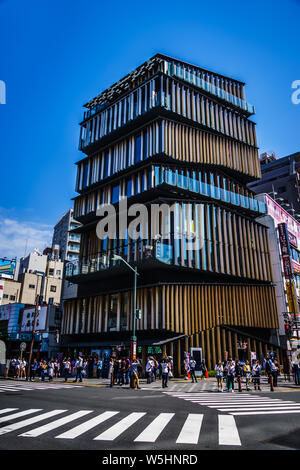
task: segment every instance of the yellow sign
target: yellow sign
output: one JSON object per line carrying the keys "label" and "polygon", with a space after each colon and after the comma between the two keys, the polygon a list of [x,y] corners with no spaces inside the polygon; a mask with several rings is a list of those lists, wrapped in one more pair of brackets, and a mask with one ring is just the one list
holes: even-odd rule
{"label": "yellow sign", "polygon": [[295,290],[294,283],[293,281],[286,281],[286,287],[288,302],[289,308],[289,312],[297,314],[298,312],[298,304]]}

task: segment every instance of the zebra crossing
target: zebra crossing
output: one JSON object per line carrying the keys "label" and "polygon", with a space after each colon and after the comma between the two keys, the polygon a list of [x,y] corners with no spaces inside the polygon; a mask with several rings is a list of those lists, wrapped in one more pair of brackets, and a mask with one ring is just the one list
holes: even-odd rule
{"label": "zebra crossing", "polygon": [[[15,433],[14,437],[27,438],[38,438],[45,435],[47,439],[76,439],[89,433],[87,440],[100,441],[108,443],[123,439],[124,443],[132,442],[149,444],[158,443],[162,444],[161,435],[165,430],[168,442],[173,439],[175,445],[200,445],[206,434],[203,430],[203,422],[212,418],[201,413],[185,413],[178,418],[175,413],[169,413],[163,412],[154,417],[147,412],[137,412],[105,411],[99,414],[93,410],[81,410],[69,412],[65,409],[57,409],[46,411],[40,408],[33,408],[22,410],[18,408],[5,408],[0,410],[0,439],[10,433]],[[216,430],[216,438],[219,446],[242,446],[241,441],[234,417],[226,415],[218,415]],[[68,427],[62,432],[58,429],[63,427]],[[175,424],[175,426],[169,427],[170,423]],[[71,423],[76,426],[70,427]]]}
{"label": "zebra crossing", "polygon": [[26,382],[16,381],[12,382],[0,381],[0,393],[15,392],[27,391],[36,390],[49,390],[66,389],[82,387],[79,385],[74,385],[68,384],[68,385],[57,383],[53,383],[46,382],[48,383],[40,382],[29,382],[31,381]]}
{"label": "zebra crossing", "polygon": [[177,398],[222,412],[225,412],[232,416],[261,415],[288,414],[300,414],[300,404],[294,401],[282,400],[282,399],[244,393],[213,393],[215,392],[207,393],[204,392],[185,394],[169,391],[164,393]]}
{"label": "zebra crossing", "polygon": [[[200,391],[205,391],[216,390],[217,388],[215,383],[209,382],[196,382],[198,383],[183,382],[177,383],[179,382],[173,382],[169,381],[168,386],[169,391],[183,392],[190,393]],[[146,387],[141,386],[142,390],[144,390],[155,389],[162,390],[162,386],[161,381],[157,381]]]}

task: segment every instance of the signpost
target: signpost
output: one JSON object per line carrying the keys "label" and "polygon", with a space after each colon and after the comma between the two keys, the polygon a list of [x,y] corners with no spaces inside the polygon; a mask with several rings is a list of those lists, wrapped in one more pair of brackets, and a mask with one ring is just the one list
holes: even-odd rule
{"label": "signpost", "polygon": [[21,342],[20,344],[21,358],[21,362],[22,360],[23,353],[26,349],[26,344],[25,342]]}

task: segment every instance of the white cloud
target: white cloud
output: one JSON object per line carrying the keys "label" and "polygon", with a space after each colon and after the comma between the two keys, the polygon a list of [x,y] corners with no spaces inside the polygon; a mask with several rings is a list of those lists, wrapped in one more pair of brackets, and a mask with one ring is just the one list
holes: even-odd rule
{"label": "white cloud", "polygon": [[26,254],[30,253],[34,248],[38,248],[41,252],[46,246],[51,246],[53,229],[51,226],[34,222],[20,221],[7,217],[0,216],[0,258],[5,256],[8,258],[17,257],[18,260]]}

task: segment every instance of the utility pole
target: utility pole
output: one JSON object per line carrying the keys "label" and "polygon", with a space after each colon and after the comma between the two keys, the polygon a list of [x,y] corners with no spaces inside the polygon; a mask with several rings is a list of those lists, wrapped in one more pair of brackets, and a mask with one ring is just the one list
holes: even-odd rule
{"label": "utility pole", "polygon": [[29,356],[27,373],[26,380],[27,382],[30,375],[30,371],[32,358],[32,354],[34,341],[35,332],[36,322],[39,311],[39,305],[40,297],[38,294],[36,297],[35,309],[35,313],[33,326],[31,343],[30,348]]}

